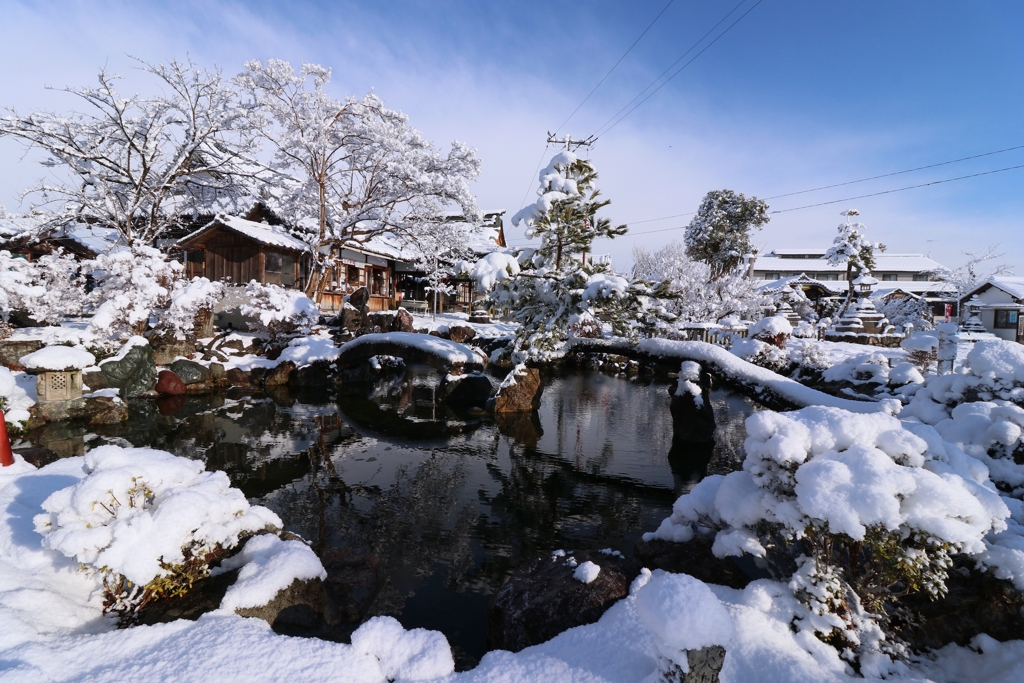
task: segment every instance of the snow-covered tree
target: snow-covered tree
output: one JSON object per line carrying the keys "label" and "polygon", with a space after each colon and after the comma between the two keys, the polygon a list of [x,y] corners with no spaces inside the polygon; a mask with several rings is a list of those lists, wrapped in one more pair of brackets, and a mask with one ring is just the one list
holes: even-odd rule
{"label": "snow-covered tree", "polygon": [[754,197],[747,198],[730,190],[714,190],[706,194],[695,216],[686,228],[684,240],[687,254],[691,259],[709,264],[712,279],[717,279],[733,271],[742,264],[745,255],[757,252],[750,238],[751,231],[760,228],[770,220],[767,203]]}
{"label": "snow-covered tree", "polygon": [[865,226],[858,222],[852,222],[852,218],[860,214],[856,209],[850,209],[840,213],[846,220],[837,227],[838,234],[833,241],[833,246],[828,249],[825,256],[826,260],[832,265],[841,265],[845,263],[847,268],[847,279],[849,290],[849,298],[853,299],[854,289],[853,281],[861,271],[875,269],[875,251],[885,251],[886,245],[866,239],[864,234]]}
{"label": "snow-covered tree", "polygon": [[58,325],[66,316],[82,314],[85,297],[85,282],[80,263],[72,256],[59,249],[53,253],[42,256],[33,263],[33,280],[36,285],[28,303],[30,317],[39,322]]}
{"label": "snow-covered tree", "polygon": [[145,332],[154,313],[169,306],[176,283],[181,279],[183,268],[179,262],[167,260],[165,255],[155,248],[137,244],[130,249],[121,249],[84,262],[83,266],[91,271],[96,285],[89,295],[90,302],[96,307],[89,329],[102,336],[124,336],[139,335]]}
{"label": "snow-covered tree", "polygon": [[931,307],[924,299],[913,296],[900,297],[890,297],[887,301],[876,301],[876,309],[884,315],[898,330],[902,330],[904,324],[912,324],[915,330],[928,330],[933,328],[933,319]]}
{"label": "snow-covered tree", "polygon": [[168,307],[159,313],[158,332],[170,334],[178,340],[194,339],[202,328],[211,321],[214,307],[224,296],[224,284],[204,277],[197,277],[190,281],[179,280],[175,282]]}
{"label": "snow-covered tree", "polygon": [[13,310],[26,308],[26,302],[30,301],[33,294],[33,270],[31,266],[25,259],[13,256],[9,251],[4,250],[0,252],[0,338],[9,336],[10,330],[7,323]]}
{"label": "snow-covered tree", "polygon": [[[1004,255],[996,252],[998,245],[992,245],[984,251],[974,252],[964,251],[967,261],[955,269],[941,267],[932,273],[939,281],[952,285],[956,289],[957,301],[961,300],[966,294],[991,277],[1006,274],[1011,270],[1004,263],[990,267],[981,265],[1000,258]],[[965,313],[961,311],[957,314]]]}
{"label": "snow-covered tree", "polygon": [[632,272],[634,279],[667,284],[667,290],[672,296],[663,302],[664,307],[686,322],[714,322],[731,315],[745,316],[758,314],[761,306],[767,302],[767,298],[756,290],[755,282],[747,277],[742,267],[738,267],[716,279],[711,277],[711,268],[708,264],[693,260],[686,254],[686,246],[675,241],[655,251],[650,251],[638,245],[633,248],[634,267]]}
{"label": "snow-covered tree", "polygon": [[377,95],[338,100],[326,93],[332,70],[318,65],[304,63],[298,74],[287,61],[250,61],[236,80],[247,96],[252,119],[265,143],[274,150],[273,167],[294,177],[295,181],[280,187],[276,210],[302,231],[316,261],[304,288],[308,296],[318,298],[327,284],[323,274],[338,260],[344,242],[365,242],[386,232],[400,238],[438,226],[454,204],[472,221],[480,216],[468,184],[480,171],[475,151],[456,140],[445,155],[408,124],[407,115],[387,108]]}
{"label": "snow-covered tree", "polygon": [[473,257],[468,234],[470,225],[462,221],[445,221],[410,237],[417,255],[415,264],[417,269],[425,272],[428,285],[426,289],[431,296],[435,317],[438,309],[438,299],[440,295],[451,296],[456,290],[451,281],[467,267],[467,260]]}
{"label": "snow-covered tree", "polygon": [[599,237],[611,238],[625,233],[625,226],[612,226],[609,220],[594,215],[609,201],[599,199],[594,183],[598,176],[589,162],[568,151],[557,153],[540,175],[539,199],[513,216],[513,224],[525,225],[528,234],[541,237],[541,247],[522,251],[515,265],[493,254],[477,263],[472,272],[483,290],[489,284],[495,286],[489,297],[496,305],[510,309],[513,318],[521,323],[515,343],[515,353],[521,357],[539,357],[552,352],[571,335],[591,336],[607,326],[610,333],[621,336],[634,336],[641,326],[654,324],[654,315],[646,304],[652,289],[644,283],[634,283],[612,272],[609,264],[583,258],[591,249],[592,241]]}
{"label": "snow-covered tree", "polygon": [[0,117],[0,136],[7,135],[46,153],[43,166],[56,170],[27,192],[39,198],[34,208],[47,208],[53,215],[41,228],[82,221],[118,230],[126,245],[150,244],[168,230],[206,210],[210,201],[224,201],[252,189],[238,180],[251,171],[251,164],[241,164],[239,155],[252,149],[246,113],[238,104],[234,89],[223,79],[220,70],[205,70],[188,60],[156,65],[139,61],[140,70],[154,79],[158,95],[120,94],[115,87],[120,77],[101,69],[97,86],[64,89],[85,104],[87,113],[73,112],[69,114],[44,111]]}

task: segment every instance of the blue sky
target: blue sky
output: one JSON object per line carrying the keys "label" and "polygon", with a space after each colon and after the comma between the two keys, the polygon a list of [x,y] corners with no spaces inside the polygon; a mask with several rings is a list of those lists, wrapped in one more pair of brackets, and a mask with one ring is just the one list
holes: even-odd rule
{"label": "blue sky", "polygon": [[[763,0],[746,18],[619,125],[601,137],[591,153],[613,221],[634,224],[631,235],[596,246],[625,268],[634,243],[654,248],[680,236],[688,217],[637,223],[694,210],[707,190],[725,188],[766,197],[1024,144],[1024,68],[1024,4],[1017,2],[817,2]],[[89,84],[101,65],[132,77],[128,53],[154,62],[184,55],[235,73],[246,59],[273,57],[334,67],[333,91],[338,97],[373,90],[440,146],[457,138],[477,148],[484,168],[476,187],[481,207],[517,210],[528,190],[532,194],[546,131],[558,127],[668,1],[645,2],[234,2],[34,3],[0,0],[0,104],[24,111],[41,107],[68,110],[72,99],[42,87]],[[1024,169],[937,186],[776,215],[755,241],[764,248],[827,245],[845,207],[858,207],[871,235],[896,252],[923,252],[953,267],[963,260],[962,252],[1000,243],[1005,262],[1024,275]],[[676,1],[563,130],[581,138],[595,131],[740,1]],[[783,209],[1023,164],[1023,150],[836,189],[770,201],[773,209]],[[0,140],[0,200],[17,212],[17,193],[41,173],[38,166],[10,140]],[[523,244],[520,230],[511,228],[509,238]],[[746,0],[733,19],[757,2]]]}

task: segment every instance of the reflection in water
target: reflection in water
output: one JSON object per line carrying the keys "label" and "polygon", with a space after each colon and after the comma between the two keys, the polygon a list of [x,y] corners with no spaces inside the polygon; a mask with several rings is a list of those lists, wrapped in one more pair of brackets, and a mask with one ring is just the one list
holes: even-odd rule
{"label": "reflection in water", "polygon": [[70,426],[53,438],[83,438],[90,448],[104,442],[153,447],[206,461],[208,468],[224,470],[249,499],[277,511],[288,529],[309,540],[327,568],[330,624],[320,636],[343,639],[364,619],[377,614],[395,615],[407,626],[442,630],[452,644],[460,667],[472,666],[486,650],[485,606],[515,568],[556,548],[613,548],[629,555],[637,538],[667,516],[676,497],[708,472],[735,470],[742,452],[743,418],[753,410],[745,400],[722,392],[712,394],[720,436],[714,451],[674,446],[666,381],[626,380],[593,373],[560,375],[548,380],[538,414],[489,417],[456,414],[435,401],[438,376],[433,370],[412,367],[405,375],[375,386],[351,384],[337,396],[323,391],[291,396],[285,388],[266,394],[194,397],[173,403],[132,402],[129,426],[94,434]]}

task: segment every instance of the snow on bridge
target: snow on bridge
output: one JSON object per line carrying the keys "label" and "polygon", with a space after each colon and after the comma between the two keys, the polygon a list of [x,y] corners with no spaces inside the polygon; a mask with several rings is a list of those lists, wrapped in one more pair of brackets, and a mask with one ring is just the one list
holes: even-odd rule
{"label": "snow on bridge", "polygon": [[435,336],[418,333],[400,332],[366,334],[344,344],[341,348],[337,363],[340,368],[353,367],[374,356],[385,355],[399,357],[409,363],[422,363],[447,372],[459,367],[466,372],[482,371],[486,365],[487,359],[483,354],[472,347]]}
{"label": "snow on bridge", "polygon": [[570,341],[567,351],[573,353],[603,353],[616,354],[647,361],[662,363],[669,361],[694,361],[703,366],[706,371],[733,386],[736,390],[769,409],[789,410],[812,406],[834,407],[857,413],[898,413],[902,406],[897,399],[887,399],[876,402],[841,398],[807,387],[796,381],[741,359],[722,347],[699,341],[678,341],[662,339],[645,339],[636,344],[626,340],[602,340],[577,338]]}

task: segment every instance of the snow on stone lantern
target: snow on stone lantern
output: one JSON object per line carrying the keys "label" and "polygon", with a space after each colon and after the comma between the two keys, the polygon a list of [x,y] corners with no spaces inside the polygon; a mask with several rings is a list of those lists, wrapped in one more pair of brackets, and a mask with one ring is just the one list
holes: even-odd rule
{"label": "snow on stone lantern", "polygon": [[95,356],[82,348],[63,346],[48,346],[20,358],[21,365],[25,366],[27,373],[36,375],[36,384],[39,403],[46,403],[71,400],[82,397],[82,369],[96,365]]}
{"label": "snow on stone lantern", "polygon": [[878,282],[868,271],[864,271],[852,282],[857,298],[856,302],[849,306],[835,326],[826,331],[825,339],[832,341],[846,341],[854,343],[883,346],[895,346],[904,337],[897,333],[884,314],[878,311],[870,297],[872,289]]}
{"label": "snow on stone lantern", "polygon": [[790,303],[794,291],[790,285],[787,284],[780,290],[781,294],[777,309],[773,312],[775,316],[783,317],[787,319],[794,328],[801,322],[801,318],[793,309]]}
{"label": "snow on stone lantern", "polygon": [[988,331],[985,327],[980,318],[980,312],[983,305],[975,294],[967,303],[966,306],[968,317],[963,326],[963,331],[971,333],[987,333]]}

